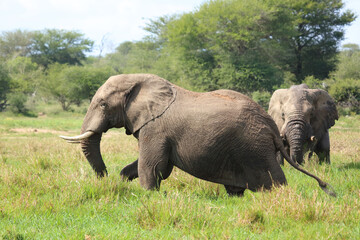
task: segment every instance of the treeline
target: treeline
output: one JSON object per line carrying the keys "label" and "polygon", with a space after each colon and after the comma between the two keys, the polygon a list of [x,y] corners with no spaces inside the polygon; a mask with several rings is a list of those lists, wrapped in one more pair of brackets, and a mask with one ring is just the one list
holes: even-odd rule
{"label": "treeline", "polygon": [[270,95],[275,89],[305,82],[312,87],[325,88],[343,107],[359,113],[360,91],[360,53],[358,45],[346,45],[339,53],[339,43],[344,37],[344,28],[355,20],[355,14],[349,10],[345,10],[342,0],[213,0],[202,4],[198,9],[181,15],[165,16],[150,20],[145,29],[148,33],[140,42],[122,42],[115,51],[104,56],[87,56],[95,42],[85,38],[81,33],[56,29],[31,32],[22,31],[4,32],[0,35],[0,57],[2,63],[0,67],[0,110],[4,110],[7,106],[15,111],[26,112],[25,102],[30,97],[36,95],[57,100],[65,110],[69,110],[72,104],[79,104],[85,99],[90,99],[98,87],[111,75],[125,73],[153,73],[188,89],[206,91],[224,88],[236,90],[251,96],[266,108]]}

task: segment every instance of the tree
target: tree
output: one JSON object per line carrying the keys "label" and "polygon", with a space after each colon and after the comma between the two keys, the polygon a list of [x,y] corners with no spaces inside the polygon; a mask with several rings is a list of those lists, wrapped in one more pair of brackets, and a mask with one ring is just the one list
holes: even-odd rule
{"label": "tree", "polygon": [[18,56],[17,58],[9,59],[6,63],[9,75],[11,78],[11,88],[12,92],[20,92],[26,94],[34,94],[37,90],[40,83],[40,79],[42,78],[43,72],[41,67],[31,61],[31,58],[27,57]]}
{"label": "tree", "polygon": [[343,37],[344,27],[352,22],[356,18],[351,11],[344,11],[342,0],[235,0],[231,1],[215,0],[204,3],[195,11],[171,18],[161,18],[154,20],[145,28],[159,43],[160,56],[158,60],[162,62],[171,62],[175,64],[176,72],[180,72],[190,83],[204,90],[210,90],[218,88],[229,88],[244,92],[251,92],[256,90],[271,91],[281,84],[286,75],[293,74],[295,78],[295,83],[299,83],[307,76],[313,75],[316,79],[325,79],[334,68],[336,61],[337,45]]}
{"label": "tree", "polygon": [[339,60],[336,71],[331,73],[330,87],[329,92],[335,99],[340,106],[347,108],[356,113],[360,113],[360,71],[359,73],[360,65],[360,53],[359,46],[355,44],[348,44],[344,45],[342,50],[339,54]]}
{"label": "tree", "polygon": [[46,29],[48,30],[34,32],[34,35],[32,39],[31,49],[30,53],[32,61],[47,68],[50,64],[55,63],[74,65],[81,65],[81,61],[85,59],[86,55],[85,54],[86,52],[90,52],[94,43],[91,40],[84,38],[84,35],[78,32],[52,29]]}
{"label": "tree", "polygon": [[7,104],[7,96],[9,91],[10,79],[10,78],[4,64],[0,64],[0,112],[4,110],[6,108]]}
{"label": "tree", "polygon": [[290,71],[295,74],[297,81],[296,83],[300,83],[307,76],[311,75],[319,79],[327,78],[330,72],[334,70],[336,65],[336,57],[338,50],[338,44],[344,37],[344,26],[348,25],[355,20],[355,14],[349,10],[343,10],[344,5],[342,0],[284,0],[275,2],[281,10],[288,13],[291,17],[293,26],[296,31],[294,35],[284,40],[289,42],[289,46],[294,50],[294,57],[288,59]]}
{"label": "tree", "polygon": [[90,66],[69,66],[65,64],[62,65],[57,63],[49,66],[46,76],[42,85],[42,92],[49,97],[53,97],[60,103],[63,110],[70,111],[71,105],[75,104],[79,105],[83,99],[90,100],[102,83],[106,81],[109,76],[113,75],[113,70],[108,67],[104,67],[98,68]]}
{"label": "tree", "polygon": [[5,59],[9,59],[13,57],[22,56],[28,56],[30,51],[31,40],[34,33],[20,30],[16,30],[12,32],[8,31],[4,32],[0,35],[0,57],[4,58]]}
{"label": "tree", "polygon": [[145,38],[141,41],[135,42],[129,42],[129,41],[121,43],[116,49],[116,52],[112,54],[108,54],[105,59],[105,64],[109,65],[118,73],[152,73],[153,67],[159,56],[159,46],[157,42],[153,41],[149,38]]}
{"label": "tree", "polygon": [[355,44],[346,44],[345,46],[344,44],[342,51],[339,53],[338,58],[338,63],[336,69],[332,74],[333,78],[334,78],[339,81],[342,80],[351,78],[360,80],[360,52],[359,45]]}
{"label": "tree", "polygon": [[175,60],[178,71],[183,73],[190,82],[198,88],[205,90],[211,90],[219,88],[228,88],[244,92],[250,92],[256,90],[271,90],[273,85],[281,84],[281,73],[276,65],[279,61],[276,56],[281,56],[282,48],[272,46],[278,41],[270,39],[273,23],[277,21],[278,17],[272,14],[272,10],[262,1],[224,1],[218,0],[203,4],[198,11],[183,15],[167,23],[166,29],[161,23],[151,25],[161,27],[160,31],[151,30],[153,34],[160,32],[160,38],[166,40],[161,51],[166,50],[169,56]]}

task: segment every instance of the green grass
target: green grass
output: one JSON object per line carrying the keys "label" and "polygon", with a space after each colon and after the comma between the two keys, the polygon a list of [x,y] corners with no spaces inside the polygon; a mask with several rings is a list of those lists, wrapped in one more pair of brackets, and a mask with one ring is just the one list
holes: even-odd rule
{"label": "green grass", "polygon": [[103,156],[109,172],[109,177],[98,180],[84,157],[78,145],[69,144],[59,138],[59,133],[71,134],[79,133],[83,115],[62,114],[31,118],[0,114],[0,239],[359,239],[360,232],[360,116],[342,117],[330,131],[332,165],[319,165],[314,161],[305,164],[305,168],[331,184],[339,195],[336,199],[327,195],[320,189],[315,181],[287,165],[283,168],[289,184],[269,191],[257,192],[245,191],[244,198],[228,197],[223,186],[195,178],[175,168],[168,180],[162,181],[161,191],[145,191],[139,185],[138,180],[131,182],[122,182],[118,174],[124,166],[137,158],[137,141],[132,137],[126,136],[123,130],[111,130],[104,135],[101,145]]}

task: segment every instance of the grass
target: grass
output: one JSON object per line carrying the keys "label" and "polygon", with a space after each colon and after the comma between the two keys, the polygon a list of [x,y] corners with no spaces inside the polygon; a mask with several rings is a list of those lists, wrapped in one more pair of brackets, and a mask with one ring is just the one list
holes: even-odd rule
{"label": "grass", "polygon": [[327,195],[320,189],[315,181],[287,165],[283,168],[289,184],[269,191],[257,192],[246,191],[243,198],[228,197],[223,186],[195,178],[175,168],[168,180],[162,181],[161,191],[145,191],[139,185],[138,180],[131,182],[122,182],[118,174],[124,166],[137,158],[137,143],[134,138],[126,135],[123,130],[111,130],[104,135],[101,145],[103,156],[109,172],[109,177],[97,179],[78,146],[69,144],[59,138],[58,133],[76,134],[80,131],[83,115],[65,114],[30,118],[0,114],[0,239],[359,239],[360,232],[360,116],[342,117],[330,131],[332,165],[320,165],[315,161],[307,162],[304,167],[331,184],[339,195],[336,199]]}

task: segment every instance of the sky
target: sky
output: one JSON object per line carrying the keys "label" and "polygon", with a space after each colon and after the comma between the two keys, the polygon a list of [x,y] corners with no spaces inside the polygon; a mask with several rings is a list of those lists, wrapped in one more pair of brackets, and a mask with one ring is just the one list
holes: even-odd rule
{"label": "sky", "polygon": [[[197,10],[202,3],[207,2],[207,0],[106,0],[6,0],[0,0],[0,33],[4,31],[13,31],[18,29],[30,31],[49,29],[62,29],[72,31],[77,31],[83,34],[85,38],[95,41],[94,55],[98,54],[100,45],[103,38],[105,45],[104,52],[111,52],[121,43],[127,41],[139,41],[148,33],[142,29],[150,20],[166,15],[180,14]],[[350,43],[355,43],[360,45],[360,0],[343,0],[345,3],[345,9],[349,9],[356,13],[358,17],[350,26],[346,27],[345,39],[341,44]]]}

